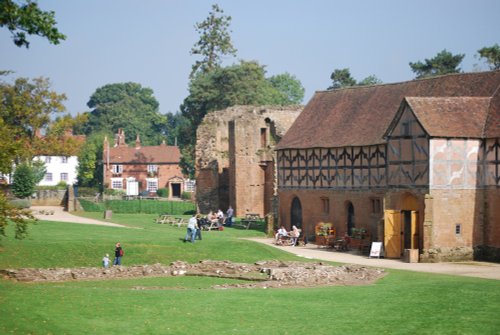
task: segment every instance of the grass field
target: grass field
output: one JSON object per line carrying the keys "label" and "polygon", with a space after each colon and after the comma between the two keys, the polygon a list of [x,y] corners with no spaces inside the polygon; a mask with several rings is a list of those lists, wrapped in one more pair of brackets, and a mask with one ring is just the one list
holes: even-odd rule
{"label": "grass field", "polygon": [[[374,285],[358,287],[328,287],[301,289],[245,289],[213,290],[211,285],[229,282],[218,278],[184,277],[132,279],[54,283],[19,283],[0,279],[0,334],[220,334],[500,334],[500,281],[453,276],[427,274],[393,270],[388,270],[389,274]],[[31,227],[29,236],[24,240],[14,240],[12,231],[8,230],[8,237],[0,239],[0,268],[99,266],[103,255],[112,252],[116,242],[120,241],[125,250],[124,265],[164,263],[179,260],[194,262],[203,259],[231,260],[237,262],[251,262],[267,259],[300,260],[295,256],[268,246],[240,239],[247,236],[264,236],[261,231],[253,230],[229,229],[203,233],[203,240],[194,244],[180,242],[186,229],[153,224],[154,215],[113,214],[113,221],[124,224],[132,228],[118,228],[42,221]],[[84,213],[88,217],[101,217],[102,213]]]}

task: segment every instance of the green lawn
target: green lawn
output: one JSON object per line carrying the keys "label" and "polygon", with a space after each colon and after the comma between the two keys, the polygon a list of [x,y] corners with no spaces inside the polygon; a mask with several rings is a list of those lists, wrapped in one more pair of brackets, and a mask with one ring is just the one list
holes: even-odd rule
{"label": "green lawn", "polygon": [[[185,334],[189,333],[204,334],[500,334],[500,281],[389,270],[389,274],[374,285],[359,287],[329,287],[302,289],[245,289],[213,290],[211,285],[237,281],[214,278],[188,277],[129,279],[109,281],[90,281],[55,283],[18,283],[2,279],[0,283],[0,334]],[[121,242],[125,250],[124,265],[162,263],[167,264],[176,260],[195,262],[202,259],[225,259],[238,262],[252,262],[265,259],[300,260],[295,256],[271,247],[237,238],[247,236],[263,236],[262,231],[233,229],[203,233],[203,241],[193,244],[181,242],[186,229],[153,224],[154,215],[113,214],[113,222],[121,223],[133,228],[118,228],[42,221],[31,227],[29,237],[20,241],[13,239],[13,231],[8,229],[8,237],[0,240],[0,268],[98,266],[102,257],[106,252],[111,254],[117,241]],[[99,213],[85,213],[89,217],[102,217]]]}

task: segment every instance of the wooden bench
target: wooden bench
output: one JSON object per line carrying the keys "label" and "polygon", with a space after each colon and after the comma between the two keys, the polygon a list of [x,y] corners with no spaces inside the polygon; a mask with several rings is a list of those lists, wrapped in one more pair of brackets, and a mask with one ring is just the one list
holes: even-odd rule
{"label": "wooden bench", "polygon": [[173,219],[170,215],[163,214],[156,218],[154,222],[158,224],[170,224]]}
{"label": "wooden bench", "polygon": [[251,213],[247,213],[245,216],[245,218],[241,220],[241,224],[239,225],[247,230],[249,229],[252,223],[261,222],[264,220],[264,219],[259,216],[258,214]]}

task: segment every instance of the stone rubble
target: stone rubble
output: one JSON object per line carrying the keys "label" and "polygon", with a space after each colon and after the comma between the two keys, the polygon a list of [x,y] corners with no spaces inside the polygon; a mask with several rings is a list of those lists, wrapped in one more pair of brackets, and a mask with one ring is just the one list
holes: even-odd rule
{"label": "stone rubble", "polygon": [[338,285],[364,285],[371,284],[386,275],[385,270],[352,264],[339,266],[328,265],[321,262],[311,263],[273,261],[261,261],[253,264],[237,263],[226,261],[203,260],[196,264],[191,264],[181,261],[172,262],[169,266],[160,264],[132,266],[116,266],[109,268],[84,268],[10,269],[0,270],[0,275],[7,278],[23,282],[55,282],[81,280],[101,280],[148,277],[189,276],[205,276],[243,280],[247,283],[214,285],[214,289],[245,288],[308,287]]}

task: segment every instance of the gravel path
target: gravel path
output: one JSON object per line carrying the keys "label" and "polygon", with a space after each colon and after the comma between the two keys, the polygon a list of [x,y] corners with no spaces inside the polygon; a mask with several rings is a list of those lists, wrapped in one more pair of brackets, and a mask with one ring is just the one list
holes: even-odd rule
{"label": "gravel path", "polygon": [[252,238],[251,240],[269,245],[297,255],[306,258],[323,260],[344,263],[356,264],[375,267],[397,269],[413,271],[446,274],[483,278],[500,280],[500,264],[496,263],[469,261],[471,262],[421,263],[407,263],[397,259],[371,258],[361,255],[356,252],[341,252],[319,247],[313,244],[309,244],[304,247],[278,246],[273,243],[275,239],[263,238]]}
{"label": "gravel path", "polygon": [[[33,206],[29,209],[31,209],[35,217],[41,220],[48,221],[67,222],[72,223],[87,224],[102,225],[106,226],[128,228],[128,227],[122,225],[104,221],[85,218],[70,214],[69,212],[63,210],[63,207],[57,206]],[[47,213],[54,213],[52,214],[45,214]]]}

